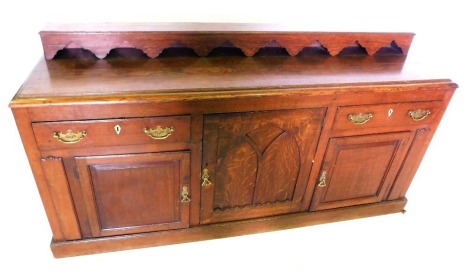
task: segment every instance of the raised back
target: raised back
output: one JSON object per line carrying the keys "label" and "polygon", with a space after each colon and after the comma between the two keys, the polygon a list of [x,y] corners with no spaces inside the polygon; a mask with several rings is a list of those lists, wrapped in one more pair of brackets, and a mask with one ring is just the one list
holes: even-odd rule
{"label": "raised back", "polygon": [[359,48],[369,55],[373,55],[382,50],[405,55],[407,54],[414,35],[413,33],[377,33],[355,32],[313,32],[304,28],[272,25],[250,24],[238,24],[178,23],[152,23],[122,24],[91,24],[69,25],[48,25],[40,34],[46,59],[53,59],[59,50],[79,48],[89,50],[99,58],[105,58],[112,49],[121,48],[134,48],[142,50],[148,57],[154,58],[160,55],[164,49],[175,47],[187,47],[193,49],[198,56],[206,56],[215,49],[221,47],[237,47],[247,56],[253,56],[261,49],[267,47],[283,47],[290,56],[297,56],[304,48],[320,48],[327,51],[329,55],[335,56],[350,48]]}

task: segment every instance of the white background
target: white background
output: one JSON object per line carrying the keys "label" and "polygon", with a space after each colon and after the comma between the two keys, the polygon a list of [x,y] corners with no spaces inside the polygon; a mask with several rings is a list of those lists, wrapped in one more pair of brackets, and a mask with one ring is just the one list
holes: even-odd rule
{"label": "white background", "polygon": [[[395,273],[403,271],[407,273],[470,273],[470,235],[468,194],[470,190],[469,167],[469,109],[464,107],[470,103],[469,86],[469,19],[462,1],[343,1],[222,1],[113,1],[18,1],[1,1],[0,12],[0,153],[0,273],[109,273],[113,272],[150,273],[176,273],[181,272],[214,273]],[[416,33],[407,62],[421,62],[433,67],[443,67],[442,78],[450,78],[460,85],[408,193],[407,215],[398,214],[283,231],[217,240],[62,259],[53,259],[49,246],[51,234],[13,118],[7,104],[43,53],[38,32],[46,22],[94,22],[164,21],[207,22],[268,22],[301,24],[317,31],[407,31]]]}

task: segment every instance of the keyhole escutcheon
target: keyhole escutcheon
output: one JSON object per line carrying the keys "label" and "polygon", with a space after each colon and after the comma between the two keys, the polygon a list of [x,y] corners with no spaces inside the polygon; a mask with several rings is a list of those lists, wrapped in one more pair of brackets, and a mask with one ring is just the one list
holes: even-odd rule
{"label": "keyhole escutcheon", "polygon": [[121,126],[119,125],[115,125],[114,129],[115,129],[116,134],[119,135],[121,131]]}

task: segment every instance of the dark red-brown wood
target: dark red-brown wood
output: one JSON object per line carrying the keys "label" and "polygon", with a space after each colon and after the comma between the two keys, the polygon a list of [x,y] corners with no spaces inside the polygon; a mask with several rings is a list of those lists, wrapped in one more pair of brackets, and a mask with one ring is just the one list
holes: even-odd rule
{"label": "dark red-brown wood", "polygon": [[424,154],[424,149],[429,143],[432,134],[429,129],[425,128],[419,128],[415,133],[412,143],[402,167],[388,196],[387,199],[390,200],[398,199],[405,196],[406,192],[419,165]]}
{"label": "dark red-brown wood", "polygon": [[47,183],[46,176],[42,167],[42,158],[36,144],[27,108],[21,108],[17,109],[13,109],[13,114],[27,155],[39,193],[41,197],[52,232],[53,238],[63,242],[66,238],[67,232],[64,232],[61,225],[61,219],[58,215],[58,211],[67,211],[67,206],[62,203],[56,203],[54,204],[52,196]]}
{"label": "dark red-brown wood", "polygon": [[[323,33],[249,25],[159,25],[90,25],[79,31],[66,27],[52,27],[42,33],[47,59],[63,48],[56,60],[41,60],[10,103],[50,224],[53,236],[52,249],[55,256],[60,257],[231,236],[397,212],[404,209],[406,192],[433,136],[457,85],[431,71],[433,57],[425,68],[404,62],[412,35],[400,33]],[[152,128],[167,132],[153,140],[146,132]],[[86,53],[86,47],[100,57],[117,47],[106,59],[98,60]],[[384,45],[395,51],[400,47],[403,54],[382,55]],[[198,55],[207,57],[170,55],[192,51],[183,47],[191,47]],[[205,168],[211,181],[211,185],[201,186]],[[165,53],[151,60],[131,47],[142,49],[150,58]],[[368,114],[369,121],[356,122]],[[238,46],[244,54],[224,54],[237,52]],[[72,137],[82,138],[65,144]],[[414,120],[411,111],[419,114]],[[351,57],[361,51],[366,54]]]}
{"label": "dark red-brown wood", "polygon": [[82,189],[93,236],[97,237],[181,228],[189,227],[189,202],[182,202],[182,191],[184,187],[188,188],[189,195],[189,153],[185,152],[163,153],[76,157],[78,172],[81,179]]}
{"label": "dark red-brown wood", "polygon": [[[338,110],[336,119],[332,129],[338,130],[364,128],[383,127],[391,127],[407,125],[425,125],[433,122],[435,118],[440,116],[441,109],[443,106],[443,102],[439,101],[433,101],[429,102],[419,102],[395,104],[373,105],[365,105],[341,107]],[[356,115],[361,114],[371,114],[372,118],[364,124],[355,124],[349,119],[349,115]],[[408,113],[417,110],[430,111],[429,115],[420,120],[414,120]]]}
{"label": "dark red-brown wood", "polygon": [[362,46],[368,54],[373,55],[382,48],[391,48],[406,55],[409,49],[414,33],[352,33],[314,32],[293,27],[281,29],[275,26],[255,24],[206,24],[202,23],[180,24],[167,24],[150,23],[146,24],[121,24],[118,28],[114,25],[96,24],[73,26],[74,25],[65,26],[49,25],[40,33],[46,59],[52,59],[59,50],[66,48],[82,48],[92,51],[98,58],[103,58],[114,48],[135,48],[141,50],[151,58],[157,57],[164,49],[183,45],[193,49],[200,56],[206,56],[214,49],[228,44],[241,49],[245,55],[252,56],[262,48],[268,46],[274,42],[278,45],[285,48],[290,55],[295,56],[306,47],[324,47],[331,55],[336,56],[345,48],[358,45]]}
{"label": "dark red-brown wood", "polygon": [[173,244],[230,237],[256,233],[266,232],[341,221],[375,216],[402,212],[407,202],[405,198],[396,200],[383,202],[376,204],[370,204],[338,209],[325,210],[316,212],[307,212],[241,221],[218,224],[205,225],[186,229],[174,230],[141,234],[109,237],[92,239],[82,241],[52,242],[51,247],[54,256],[58,258],[106,252]]}
{"label": "dark red-brown wood", "polygon": [[[133,97],[137,95],[153,100],[165,101],[178,99],[193,100],[197,98],[237,96],[250,94],[260,96],[276,93],[285,94],[285,91],[303,93],[312,89],[320,89],[316,94],[320,95],[344,93],[348,89],[368,86],[377,91],[389,88],[376,83],[383,82],[394,82],[412,86],[415,91],[421,90],[431,94],[430,89],[437,89],[436,82],[453,86],[452,82],[439,78],[439,73],[419,74],[421,70],[428,69],[415,64],[404,65],[404,58],[400,56],[348,57],[314,57],[296,58],[281,56],[248,58],[227,56],[202,58],[194,57],[172,57],[139,61],[131,58],[121,58],[106,60],[78,60],[72,59],[45,61],[41,60],[15,97],[14,104],[41,103],[55,103],[62,102],[123,100],[128,96]],[[433,87],[426,88],[427,84]]]}
{"label": "dark red-brown wood", "polygon": [[61,229],[64,236],[64,240],[74,240],[81,239],[82,237],[77,217],[75,212],[75,208],[71,194],[68,180],[66,175],[62,158],[56,157],[49,157],[41,159],[42,165],[53,204],[57,211],[57,215],[59,220]]}
{"label": "dark red-brown wood", "polygon": [[[409,145],[410,132],[400,132],[398,133],[378,134],[337,138],[332,138],[329,143],[321,169],[321,174],[318,178],[315,193],[312,202],[311,210],[319,210],[371,203],[376,203],[386,199],[391,186],[394,182]],[[323,184],[320,183],[322,174],[324,178]]]}
{"label": "dark red-brown wood", "polygon": [[208,223],[259,217],[299,211],[309,174],[314,153],[326,109],[316,109],[291,110],[213,115],[207,116],[204,121],[203,152],[203,158],[202,167],[208,170],[212,184],[202,187],[201,198],[201,223]]}
{"label": "dark red-brown wood", "polygon": [[[34,123],[33,128],[36,138],[38,146],[41,150],[58,149],[69,149],[74,148],[108,146],[115,144],[121,146],[125,145],[160,144],[183,142],[188,142],[190,137],[190,116],[179,116],[177,117],[160,117],[146,118],[124,119],[91,120],[85,121],[50,122]],[[75,133],[85,131],[87,132],[86,136],[78,142],[70,144],[61,142],[55,138],[53,133],[57,132],[66,133],[68,129]],[[143,129],[154,129],[159,126],[163,129],[173,127],[174,129],[165,139],[154,139],[145,133]]]}

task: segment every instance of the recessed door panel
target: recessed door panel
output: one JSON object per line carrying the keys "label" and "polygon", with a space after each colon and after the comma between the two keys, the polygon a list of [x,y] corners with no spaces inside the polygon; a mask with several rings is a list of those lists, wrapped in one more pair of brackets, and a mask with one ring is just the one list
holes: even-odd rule
{"label": "recessed door panel", "polygon": [[379,202],[385,199],[398,173],[407,151],[409,144],[410,132],[401,132],[399,133],[380,134],[335,138],[330,139],[326,153],[319,176],[312,203],[312,210],[317,210],[371,203]]}
{"label": "recessed door panel", "polygon": [[189,221],[189,210],[187,202],[182,202],[183,187],[189,194],[189,152],[177,152],[175,153],[155,153],[127,155],[77,157],[76,161],[93,236],[103,236],[143,232],[188,227]]}

